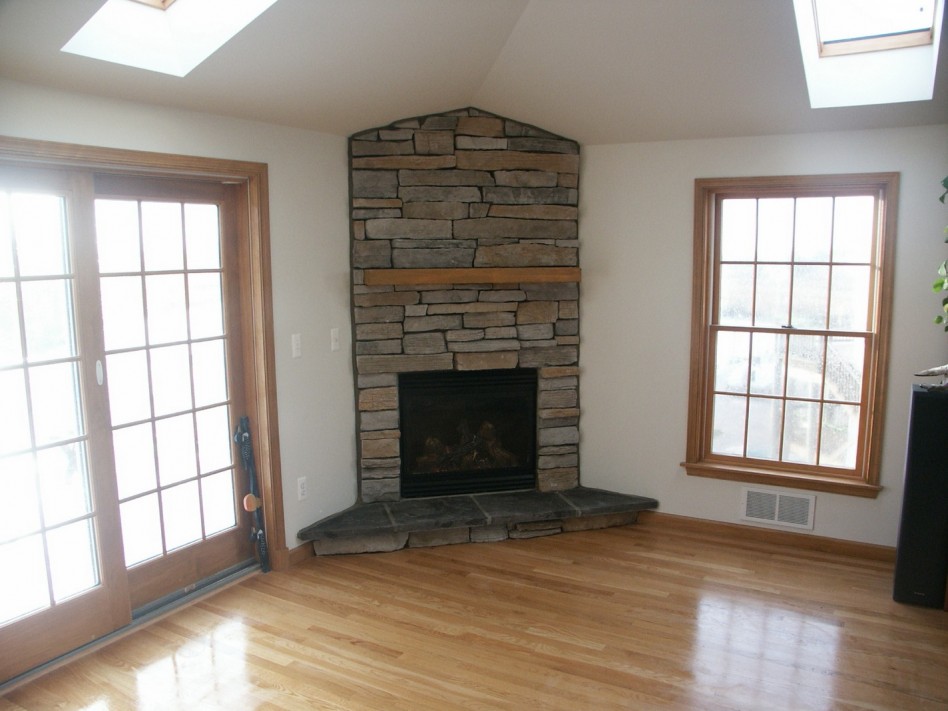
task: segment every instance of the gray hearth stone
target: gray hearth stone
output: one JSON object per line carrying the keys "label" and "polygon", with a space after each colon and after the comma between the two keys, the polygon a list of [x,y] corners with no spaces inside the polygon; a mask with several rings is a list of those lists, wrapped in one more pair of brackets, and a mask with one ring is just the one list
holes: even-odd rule
{"label": "gray hearth stone", "polygon": [[429,498],[409,499],[388,503],[386,507],[393,522],[393,528],[397,531],[414,531],[484,525],[488,522],[472,496],[446,496]]}
{"label": "gray hearth stone", "polygon": [[[633,520],[638,511],[657,508],[658,503],[655,499],[582,487],[553,492],[520,491],[424,498],[359,504],[300,530],[297,535],[299,539],[316,542],[349,540],[351,544],[338,546],[316,545],[315,551],[320,555],[335,552],[360,552],[394,549],[363,544],[358,541],[396,541],[403,534],[450,529],[471,528],[471,541],[502,540],[502,527],[512,531],[520,524],[555,521],[566,530],[581,530],[584,526],[577,519],[595,518],[596,523],[591,526],[622,525]],[[608,518],[609,514],[628,514]],[[436,540],[433,535],[423,540]],[[537,526],[545,531],[549,526]]]}

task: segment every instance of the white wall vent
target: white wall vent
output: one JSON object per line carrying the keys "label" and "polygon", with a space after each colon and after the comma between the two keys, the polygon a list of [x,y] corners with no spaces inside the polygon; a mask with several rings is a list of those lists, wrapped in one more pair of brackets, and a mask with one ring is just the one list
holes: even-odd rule
{"label": "white wall vent", "polygon": [[804,529],[813,529],[814,523],[815,495],[787,494],[772,491],[743,488],[741,492],[741,519],[751,521]]}

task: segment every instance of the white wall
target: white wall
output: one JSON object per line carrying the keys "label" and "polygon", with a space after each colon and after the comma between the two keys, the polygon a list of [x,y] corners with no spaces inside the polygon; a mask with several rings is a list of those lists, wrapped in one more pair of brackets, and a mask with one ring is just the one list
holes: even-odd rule
{"label": "white wall", "polygon": [[[278,409],[287,543],[294,547],[298,529],[352,504],[356,498],[354,401],[350,352],[348,182],[346,138],[158,107],[76,95],[0,80],[0,135],[110,147],[262,162],[269,166],[272,275]],[[296,478],[308,476],[309,492],[306,502],[297,502]],[[302,334],[302,358],[290,358],[290,342],[292,333]],[[330,352],[329,332],[332,327],[340,328],[340,350]]]}
{"label": "white wall", "polygon": [[941,302],[930,290],[937,266],[946,257],[942,229],[948,222],[948,210],[938,202],[941,179],[948,175],[948,125],[918,128],[839,133],[595,146],[583,147],[580,214],[582,280],[581,477],[585,485],[656,497],[663,512],[738,523],[740,483],[686,476],[679,464],[684,459],[688,397],[693,223],[693,186],[694,178],[821,173],[896,171],[901,173],[893,322],[880,495],[873,499],[818,493],[815,510],[817,535],[892,546],[896,543],[900,511],[909,396],[913,372],[948,361],[948,337],[931,322]]}

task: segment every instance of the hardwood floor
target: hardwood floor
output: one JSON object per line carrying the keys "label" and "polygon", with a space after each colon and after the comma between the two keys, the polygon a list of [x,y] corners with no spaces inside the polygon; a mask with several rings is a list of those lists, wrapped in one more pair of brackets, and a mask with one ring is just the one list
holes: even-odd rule
{"label": "hardwood floor", "polygon": [[948,709],[948,612],[900,605],[891,600],[892,562],[784,546],[749,528],[736,537],[730,530],[677,523],[669,516],[632,526],[525,540],[408,550],[391,553],[309,559],[286,572],[253,576],[0,697],[0,711],[27,709],[158,709],[343,709],[347,710],[494,709],[694,709],[709,710]]}

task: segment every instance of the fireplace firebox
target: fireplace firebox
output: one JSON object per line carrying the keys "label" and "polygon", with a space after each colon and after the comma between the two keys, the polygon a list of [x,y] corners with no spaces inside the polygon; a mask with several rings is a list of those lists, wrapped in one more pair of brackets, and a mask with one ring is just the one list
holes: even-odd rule
{"label": "fireplace firebox", "polygon": [[537,369],[518,368],[498,370],[412,372],[399,374],[399,396],[401,439],[401,497],[406,498],[527,489],[536,487],[536,411]]}

